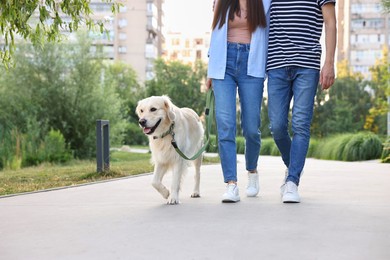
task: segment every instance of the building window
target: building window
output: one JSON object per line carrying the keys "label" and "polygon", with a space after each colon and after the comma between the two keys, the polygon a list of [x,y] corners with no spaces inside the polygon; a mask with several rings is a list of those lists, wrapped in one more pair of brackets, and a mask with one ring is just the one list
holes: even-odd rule
{"label": "building window", "polygon": [[127,38],[127,34],[123,32],[120,32],[119,35],[119,39],[122,40],[126,40]]}
{"label": "building window", "polygon": [[119,7],[119,11],[120,13],[124,13],[127,12],[127,6],[124,5]]}
{"label": "building window", "polygon": [[173,40],[171,41],[173,46],[177,46],[180,45],[180,39],[178,38],[173,38],[175,39],[171,39]]}
{"label": "building window", "polygon": [[198,39],[200,38],[196,39],[195,40],[196,45],[202,45],[203,43],[203,39]]}
{"label": "building window", "polygon": [[196,53],[196,59],[202,59],[202,51],[201,50],[197,50]]}
{"label": "building window", "polygon": [[119,46],[118,48],[118,52],[121,53],[127,53],[127,48],[124,46]]}
{"label": "building window", "polygon": [[120,20],[119,18],[118,24],[119,28],[123,28],[127,26],[128,24],[128,23],[127,19],[121,18]]}

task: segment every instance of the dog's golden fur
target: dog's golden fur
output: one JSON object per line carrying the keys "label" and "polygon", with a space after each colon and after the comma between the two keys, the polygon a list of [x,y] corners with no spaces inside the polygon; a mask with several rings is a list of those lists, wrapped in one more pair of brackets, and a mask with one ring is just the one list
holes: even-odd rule
{"label": "dog's golden fur", "polygon": [[[186,171],[190,161],[184,159],[179,155],[171,144],[172,138],[172,133],[174,133],[174,137],[179,148],[186,156],[191,157],[202,147],[204,130],[198,115],[191,108],[180,108],[173,104],[168,96],[153,96],[139,101],[136,110],[139,119],[139,123],[144,132],[149,137],[149,144],[152,155],[152,162],[154,165],[154,175],[152,185],[164,198],[168,200],[168,204],[179,204],[179,194],[182,178]],[[200,168],[202,160],[202,155],[193,161],[195,168],[195,185],[192,197],[199,197],[200,173]],[[172,182],[170,191],[161,183],[164,176],[168,171],[172,171]]]}

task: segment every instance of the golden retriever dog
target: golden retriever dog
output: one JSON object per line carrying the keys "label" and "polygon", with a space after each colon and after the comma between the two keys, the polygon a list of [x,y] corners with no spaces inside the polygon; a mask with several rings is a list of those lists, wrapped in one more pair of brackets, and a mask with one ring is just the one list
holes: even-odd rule
{"label": "golden retriever dog", "polygon": [[[186,172],[190,162],[192,162],[195,168],[195,183],[193,192],[191,197],[200,197],[199,191],[200,181],[200,168],[202,160],[202,155],[192,161],[186,160],[179,155],[171,143],[174,138],[178,147],[187,157],[191,157],[197,153],[202,146],[204,130],[199,117],[194,110],[187,108],[180,108],[173,104],[168,96],[151,96],[138,102],[136,112],[139,118],[139,124],[143,131],[149,138],[149,144],[152,155],[152,162],[154,165],[154,173],[152,185],[167,201],[167,204],[179,204],[179,193],[183,176]],[[170,191],[161,183],[164,176],[168,171],[172,171],[172,182]]]}

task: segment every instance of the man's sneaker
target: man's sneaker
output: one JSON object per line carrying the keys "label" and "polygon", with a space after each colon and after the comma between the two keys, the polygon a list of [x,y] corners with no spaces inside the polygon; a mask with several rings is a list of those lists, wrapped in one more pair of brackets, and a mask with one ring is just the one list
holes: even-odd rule
{"label": "man's sneaker", "polygon": [[282,198],[283,203],[299,203],[300,201],[300,197],[298,193],[298,188],[296,184],[293,182],[289,181],[284,184],[283,184],[281,188]]}
{"label": "man's sneaker", "polygon": [[246,189],[246,193],[247,197],[255,197],[259,192],[259,178],[258,173],[252,173],[248,172],[248,183]]}
{"label": "man's sneaker", "polygon": [[228,184],[225,192],[222,197],[222,202],[227,203],[232,203],[240,201],[239,190],[236,184]]}

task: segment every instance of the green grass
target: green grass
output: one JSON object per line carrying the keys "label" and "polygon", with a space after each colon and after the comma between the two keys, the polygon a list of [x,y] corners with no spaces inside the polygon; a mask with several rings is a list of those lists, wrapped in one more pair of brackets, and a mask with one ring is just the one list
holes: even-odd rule
{"label": "green grass", "polygon": [[[118,178],[145,173],[153,172],[153,167],[150,162],[150,153],[143,154],[141,153],[132,153],[116,151],[111,153],[110,160],[110,170],[106,172],[100,173],[96,172],[96,161],[76,160],[63,165],[48,164],[44,164],[34,167],[23,168],[19,170],[8,170],[0,171],[0,196],[34,191],[54,188],[65,187]],[[205,157],[204,164],[219,162],[219,158]]]}

